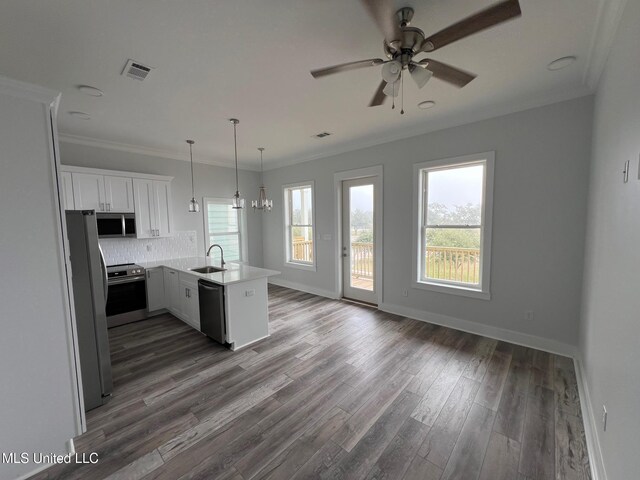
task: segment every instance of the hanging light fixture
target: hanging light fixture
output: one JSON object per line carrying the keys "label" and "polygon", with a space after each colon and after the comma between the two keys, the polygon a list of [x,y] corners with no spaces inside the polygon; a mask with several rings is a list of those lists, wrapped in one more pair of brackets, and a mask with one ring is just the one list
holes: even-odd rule
{"label": "hanging light fixture", "polygon": [[200,211],[200,207],[198,202],[196,201],[194,191],[193,161],[192,147],[195,142],[192,140],[185,140],[189,145],[190,156],[191,174],[192,197],[189,203],[188,211],[192,213],[196,213]]}
{"label": "hanging light fixture", "polygon": [[260,152],[261,172],[261,185],[259,191],[258,200],[252,201],[252,206],[254,210],[261,210],[265,212],[271,211],[273,205],[273,201],[267,199],[266,190],[264,186],[263,177],[263,151],[266,149],[263,147],[257,147]]}
{"label": "hanging light fixture", "polygon": [[236,191],[232,199],[232,208],[236,209],[240,209],[244,208],[244,199],[240,197],[239,191],[238,174],[238,168],[237,145],[237,135],[236,130],[239,119],[232,118],[228,120],[233,124],[234,132],[234,141],[235,163],[236,189]]}

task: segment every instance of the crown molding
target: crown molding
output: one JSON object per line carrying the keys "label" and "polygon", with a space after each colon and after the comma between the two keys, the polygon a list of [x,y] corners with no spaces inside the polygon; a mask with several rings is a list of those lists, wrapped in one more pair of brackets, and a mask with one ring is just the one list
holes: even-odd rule
{"label": "crown molding", "polygon": [[583,82],[592,92],[596,90],[601,76],[605,68],[607,59],[612,47],[627,1],[628,0],[600,0],[598,10],[596,21],[592,35],[588,58],[583,78]]}
{"label": "crown molding", "polygon": [[467,125],[481,121],[486,120],[575,99],[593,94],[593,92],[584,85],[579,87],[547,95],[541,98],[503,105],[491,108],[484,108],[462,115],[458,112],[430,122],[387,135],[374,135],[356,141],[334,146],[316,154],[304,156],[295,156],[278,160],[265,164],[264,170],[268,171],[293,165],[321,159],[392,142],[451,128]]}
{"label": "crown molding", "polygon": [[59,92],[44,87],[16,80],[0,75],[0,93],[16,97],[23,98],[49,105],[57,103],[60,96]]}
{"label": "crown molding", "polygon": [[[119,151],[136,154],[190,162],[188,155],[167,150],[151,147],[122,143],[78,135],[58,133],[60,142]],[[234,164],[231,162],[227,163],[225,162],[194,160],[194,163],[198,163],[215,166],[234,169]],[[259,171],[258,168],[246,166],[238,166],[239,170]]]}

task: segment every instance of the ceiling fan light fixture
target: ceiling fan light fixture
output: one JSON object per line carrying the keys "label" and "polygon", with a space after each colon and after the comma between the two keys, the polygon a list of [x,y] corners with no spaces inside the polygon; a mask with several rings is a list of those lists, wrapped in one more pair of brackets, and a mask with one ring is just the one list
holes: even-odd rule
{"label": "ceiling fan light fixture", "polygon": [[382,71],[382,76],[383,80],[389,84],[396,82],[399,78],[402,70],[402,64],[396,60],[388,62],[383,66]]}
{"label": "ceiling fan light fixture", "polygon": [[426,85],[433,75],[433,72],[432,72],[426,68],[416,65],[412,65],[409,69],[412,78],[420,90]]}
{"label": "ceiling fan light fixture", "polygon": [[393,97],[397,97],[399,95],[400,87],[400,81],[397,81],[393,83],[387,83],[383,90],[383,93],[387,96]]}

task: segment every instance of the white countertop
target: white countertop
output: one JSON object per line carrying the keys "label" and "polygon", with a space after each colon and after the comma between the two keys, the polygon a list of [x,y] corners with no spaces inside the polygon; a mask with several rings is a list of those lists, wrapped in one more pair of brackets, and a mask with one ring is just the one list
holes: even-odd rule
{"label": "white countertop", "polygon": [[192,271],[191,269],[206,266],[220,267],[220,262],[219,258],[214,259],[210,257],[188,257],[184,258],[168,259],[149,262],[142,262],[138,264],[146,269],[161,267],[165,267],[184,272],[221,285],[228,285],[281,274],[278,271],[260,268],[238,263],[229,262],[225,264],[225,271],[205,274]]}

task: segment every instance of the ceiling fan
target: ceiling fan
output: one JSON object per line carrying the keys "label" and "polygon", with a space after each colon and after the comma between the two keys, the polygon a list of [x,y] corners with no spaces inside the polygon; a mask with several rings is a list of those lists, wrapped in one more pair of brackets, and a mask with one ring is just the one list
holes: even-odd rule
{"label": "ceiling fan", "polygon": [[356,69],[382,65],[382,81],[368,106],[382,106],[387,96],[397,97],[399,93],[403,71],[407,70],[419,88],[423,88],[432,76],[461,88],[473,80],[476,75],[429,58],[416,61],[413,57],[424,52],[431,52],[456,41],[521,15],[521,10],[518,0],[506,0],[481,11],[454,24],[428,37],[418,28],[409,25],[415,12],[411,7],[404,7],[393,13],[393,0],[360,0],[384,35],[383,49],[387,60],[376,58],[346,63],[311,71],[311,75],[315,78]]}

